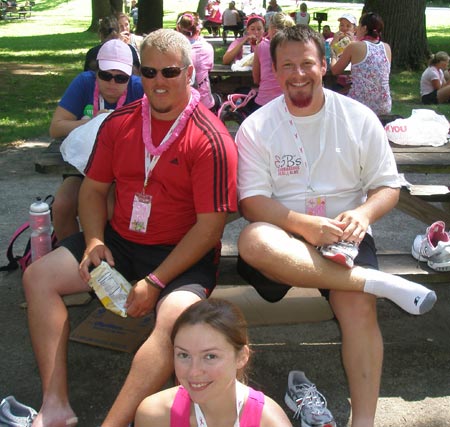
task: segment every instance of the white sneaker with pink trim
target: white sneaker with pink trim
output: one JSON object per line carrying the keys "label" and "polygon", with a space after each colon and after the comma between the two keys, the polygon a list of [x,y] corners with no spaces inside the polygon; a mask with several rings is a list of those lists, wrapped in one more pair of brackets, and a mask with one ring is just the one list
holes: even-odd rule
{"label": "white sneaker with pink trim", "polygon": [[445,223],[442,221],[437,221],[427,228],[425,235],[417,235],[413,243],[411,252],[413,257],[417,260],[427,262],[428,266],[434,270],[439,271],[450,271],[450,236],[445,230]]}

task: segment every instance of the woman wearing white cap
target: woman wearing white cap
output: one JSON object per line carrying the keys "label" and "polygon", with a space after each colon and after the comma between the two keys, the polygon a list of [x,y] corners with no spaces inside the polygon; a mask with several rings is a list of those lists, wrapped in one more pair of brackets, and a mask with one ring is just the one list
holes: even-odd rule
{"label": "woman wearing white cap", "polygon": [[[132,75],[133,57],[128,45],[116,38],[103,44],[97,56],[98,64],[98,72],[88,71],[80,73],[69,85],[54,112],[49,131],[52,138],[59,138],[66,137],[72,130],[81,126],[100,113],[107,112],[139,99],[144,95],[140,77]],[[83,174],[66,176],[56,194],[53,209],[53,223],[56,236],[60,240],[78,231],[79,227],[77,217],[78,192],[82,182]]]}
{"label": "woman wearing white cap", "polygon": [[357,23],[356,17],[349,13],[344,13],[338,18],[339,24],[339,31],[336,32],[331,43],[331,46],[336,56],[340,56],[345,48],[350,42],[354,40],[355,35],[355,31]]}

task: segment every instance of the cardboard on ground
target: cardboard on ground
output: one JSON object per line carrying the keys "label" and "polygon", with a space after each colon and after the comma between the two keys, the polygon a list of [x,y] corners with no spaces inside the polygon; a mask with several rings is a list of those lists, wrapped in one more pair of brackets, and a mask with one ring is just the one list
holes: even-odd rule
{"label": "cardboard on ground", "polygon": [[[282,300],[276,303],[270,303],[262,299],[251,286],[217,286],[211,296],[226,299],[238,305],[244,313],[249,326],[258,326],[275,324],[292,324],[304,322],[315,322],[332,319],[333,315],[328,303],[316,289],[310,289],[292,288]],[[154,324],[154,316],[150,315],[139,319],[129,317],[123,318],[99,306],[71,333],[70,339],[79,342],[125,352],[135,352],[150,333]]]}

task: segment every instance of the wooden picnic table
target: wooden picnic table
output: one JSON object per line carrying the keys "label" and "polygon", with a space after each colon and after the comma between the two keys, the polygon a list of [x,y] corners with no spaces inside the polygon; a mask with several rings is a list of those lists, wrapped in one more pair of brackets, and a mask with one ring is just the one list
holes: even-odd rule
{"label": "wooden picnic table", "polygon": [[[428,225],[438,220],[441,220],[450,225],[450,211],[449,207],[450,199],[449,179],[445,176],[441,186],[413,185],[410,189],[403,187],[400,195],[400,199],[397,208],[409,215],[423,222]],[[411,146],[402,146],[391,144],[394,154],[399,172],[404,173],[431,174],[450,174],[450,143],[439,147]],[[442,207],[437,206],[434,202],[442,202]]]}
{"label": "wooden picnic table", "polygon": [[236,93],[237,89],[245,87],[254,87],[253,79],[251,70],[245,71],[231,71],[231,65],[215,64],[209,74],[212,92],[219,93],[225,95]]}

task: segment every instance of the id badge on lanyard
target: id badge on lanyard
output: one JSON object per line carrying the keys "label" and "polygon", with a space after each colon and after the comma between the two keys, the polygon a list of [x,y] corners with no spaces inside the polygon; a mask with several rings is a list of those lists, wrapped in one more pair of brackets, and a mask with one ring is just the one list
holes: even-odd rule
{"label": "id badge on lanyard", "polygon": [[132,212],[129,226],[129,230],[141,233],[146,233],[149,218],[151,212],[152,196],[148,194],[145,194],[145,189],[152,172],[160,156],[154,156],[151,160],[149,155],[146,151],[145,156],[145,176],[146,176],[142,192],[136,192],[133,199]]}
{"label": "id badge on lanyard", "polygon": [[135,231],[141,233],[145,233],[147,229],[148,220],[151,212],[151,208],[152,196],[147,194],[141,193],[135,193],[133,201],[132,212],[129,227],[130,231]]}

